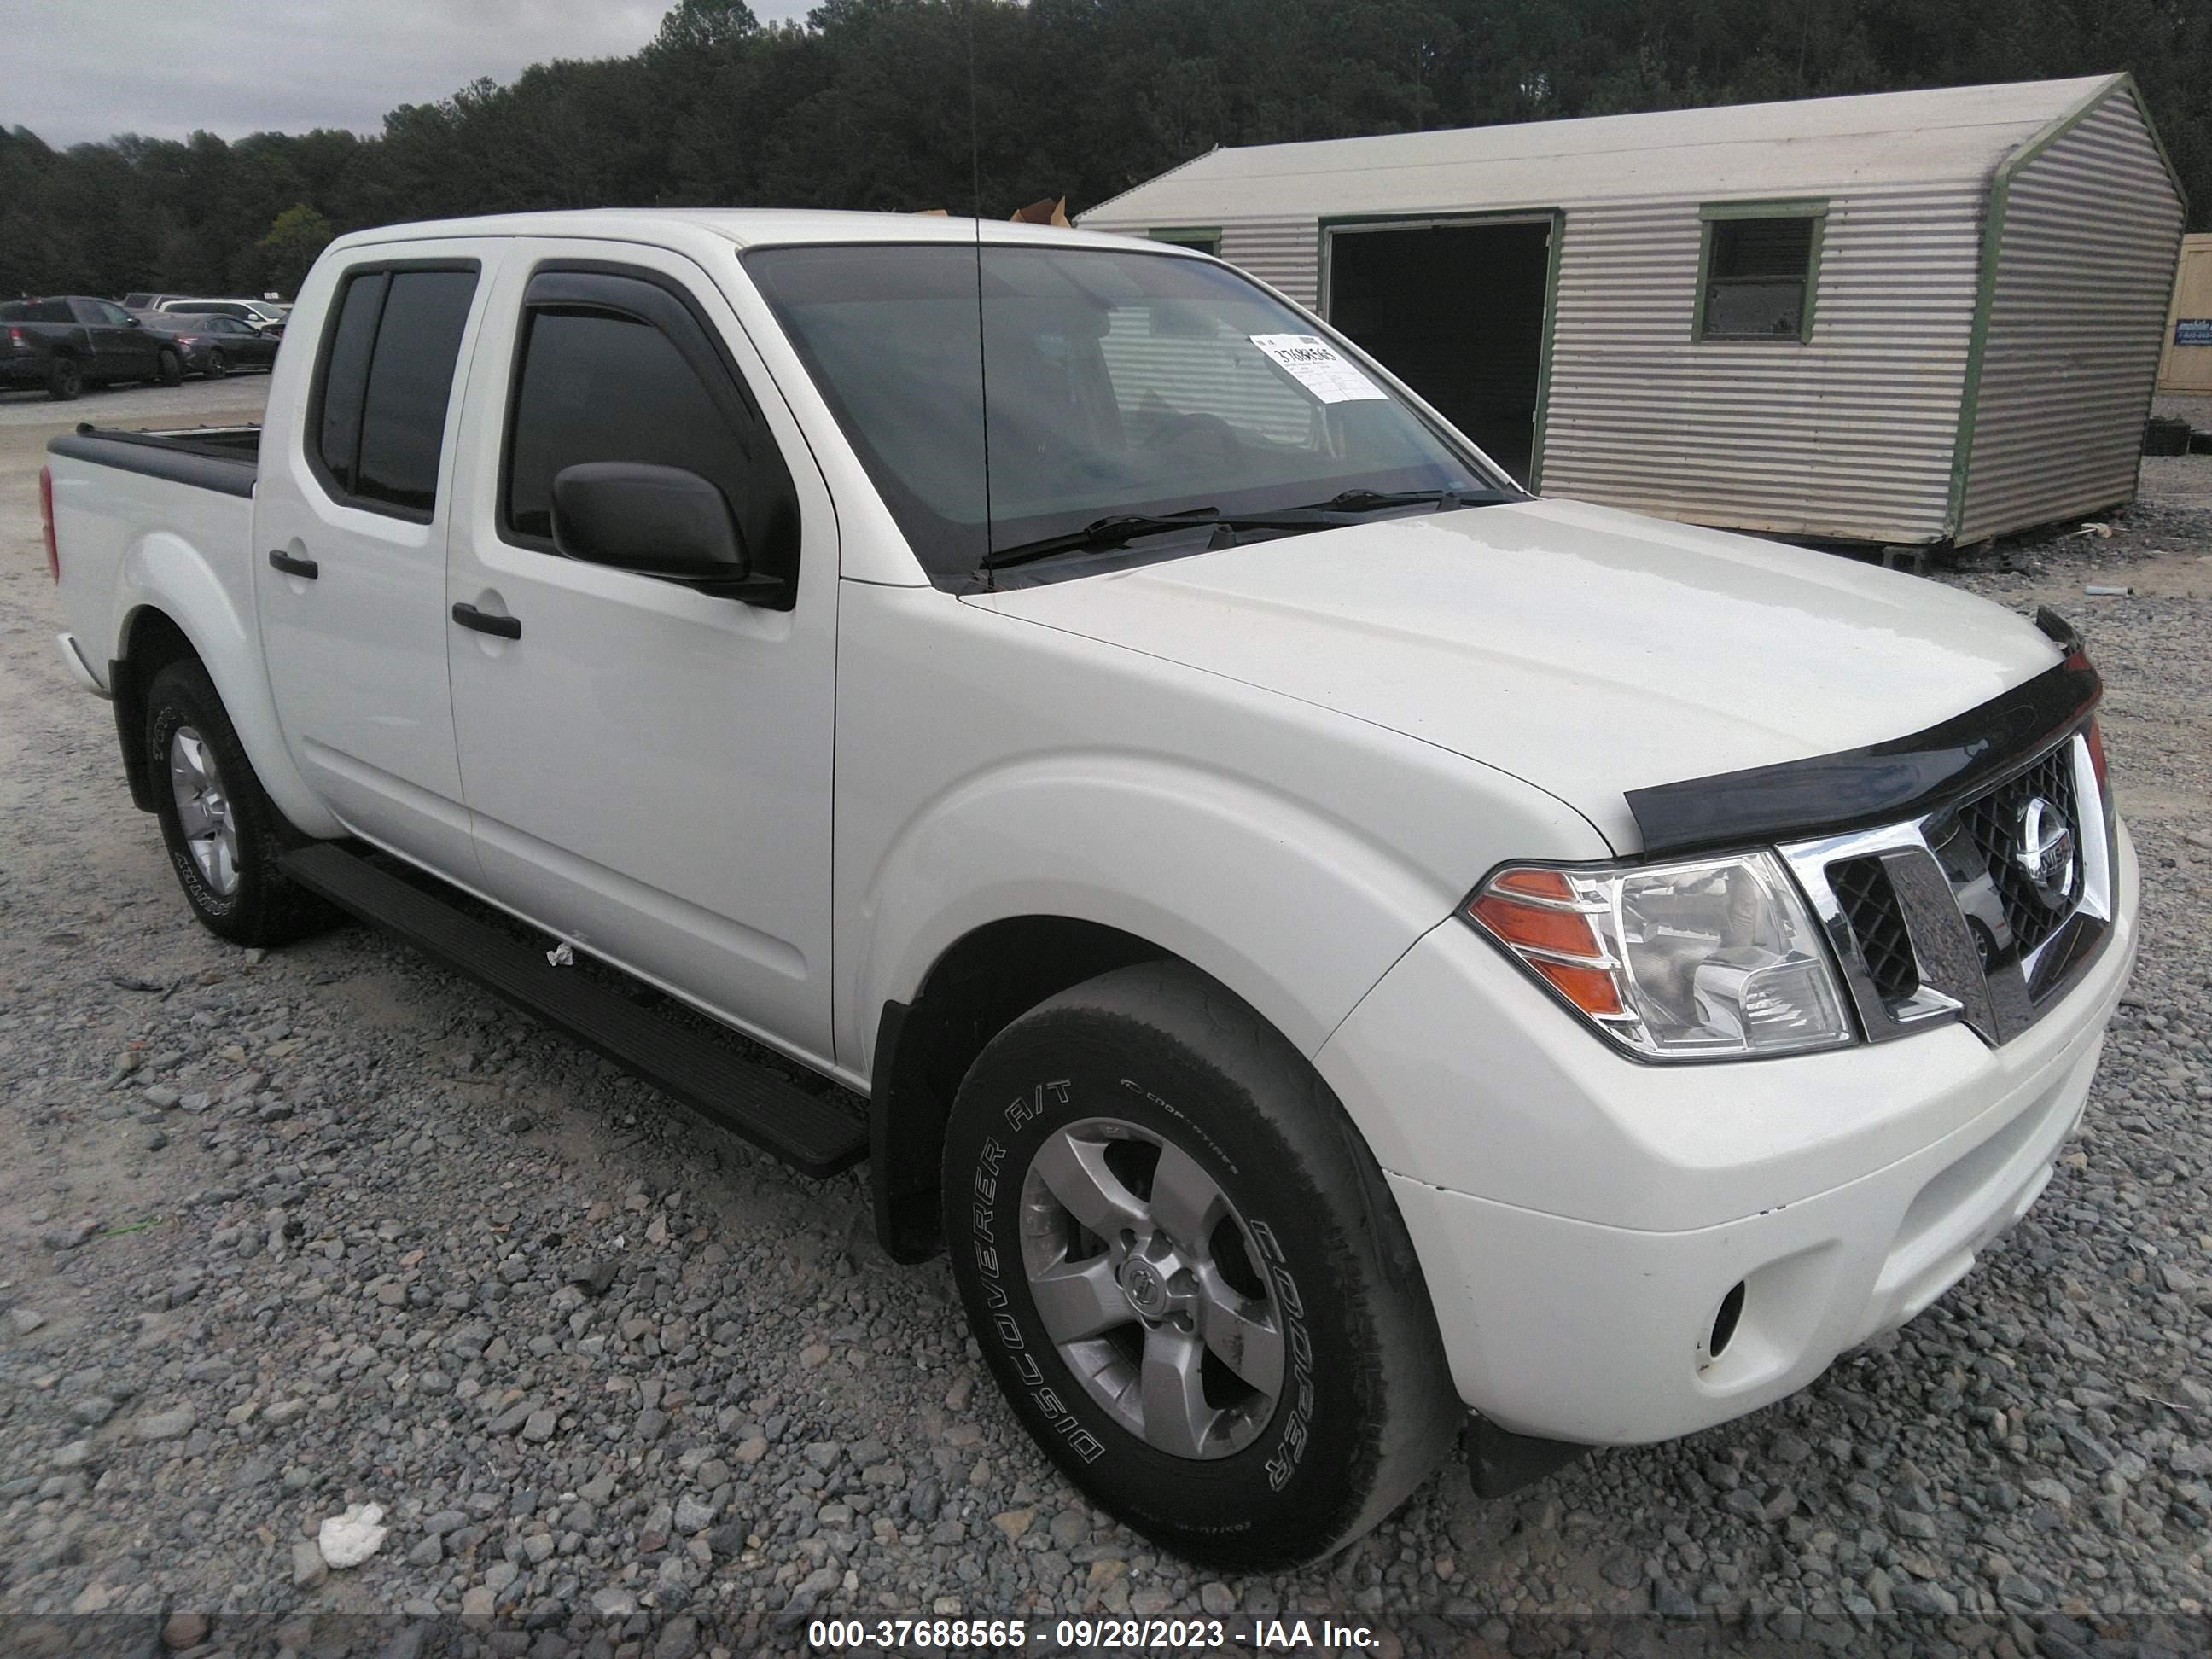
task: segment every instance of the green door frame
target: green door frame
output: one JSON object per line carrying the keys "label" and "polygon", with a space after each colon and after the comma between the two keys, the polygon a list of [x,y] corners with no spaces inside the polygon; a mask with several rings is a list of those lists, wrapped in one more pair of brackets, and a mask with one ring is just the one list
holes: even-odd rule
{"label": "green door frame", "polygon": [[1339,229],[1350,231],[1496,226],[1516,223],[1547,223],[1547,265],[1535,403],[1532,421],[1529,490],[1540,494],[1551,380],[1556,316],[1566,213],[1561,207],[1468,211],[1438,210],[1419,212],[1324,216],[1316,220],[1316,311],[1326,321],[1329,315],[1332,236]]}

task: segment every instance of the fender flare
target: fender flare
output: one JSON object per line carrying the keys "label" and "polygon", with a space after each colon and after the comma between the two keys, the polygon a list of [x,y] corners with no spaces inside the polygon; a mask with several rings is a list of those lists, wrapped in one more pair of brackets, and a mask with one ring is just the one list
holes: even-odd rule
{"label": "fender flare", "polygon": [[864,1074],[872,1069],[874,1023],[887,1003],[913,1003],[934,963],[974,930],[1012,917],[1054,916],[1097,924],[1145,940],[1200,969],[1247,1000],[1309,1059],[1397,958],[1457,903],[1459,889],[1420,872],[1359,827],[1279,791],[1178,762],[1121,753],[1065,753],[1018,761],[954,784],[908,821],[867,877],[850,922],[846,1036]]}
{"label": "fender flare", "polygon": [[[1194,763],[1118,750],[1026,757],[963,780],[923,806],[885,847],[840,932],[840,1048],[870,1081],[872,1176],[878,1239],[896,1261],[920,1261],[937,1249],[939,1146],[953,1092],[972,1057],[1010,1019],[1046,996],[1125,962],[1158,955],[1184,961],[1243,1000],[1310,1061],[1377,982],[1458,905],[1466,873],[1427,868],[1368,826],[1289,790]],[[1589,837],[1588,824],[1535,788],[1497,774],[1477,811],[1480,845],[1559,845],[1571,824]],[[1354,1130],[1370,1146],[1401,1138],[1395,1102],[1339,1097]]]}

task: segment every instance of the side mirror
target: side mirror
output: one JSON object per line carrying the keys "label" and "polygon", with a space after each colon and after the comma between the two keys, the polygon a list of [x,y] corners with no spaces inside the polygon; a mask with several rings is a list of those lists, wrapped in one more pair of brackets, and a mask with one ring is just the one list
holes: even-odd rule
{"label": "side mirror", "polygon": [[750,571],[741,533],[722,491],[706,479],[685,469],[639,463],[603,462],[574,465],[562,470],[553,479],[551,518],[555,548],[568,557],[710,587],[746,580]]}
{"label": "side mirror", "polygon": [[143,320],[136,317],[125,317],[126,325],[135,328],[142,328],[143,325]]}

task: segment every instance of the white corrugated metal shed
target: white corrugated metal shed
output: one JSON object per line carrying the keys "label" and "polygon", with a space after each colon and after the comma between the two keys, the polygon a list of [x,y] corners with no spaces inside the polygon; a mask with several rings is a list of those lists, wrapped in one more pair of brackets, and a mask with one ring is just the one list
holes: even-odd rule
{"label": "white corrugated metal shed", "polygon": [[1365,211],[1423,210],[1445,202],[1464,210],[1627,200],[1678,193],[1690,179],[1706,194],[1781,195],[1873,182],[1985,180],[2000,160],[2104,88],[2110,76],[2090,77],[1663,112],[1217,149],[1077,216],[1087,228],[1131,222],[1211,224],[1224,214],[1267,217],[1311,211],[1316,196],[1357,193]]}
{"label": "white corrugated metal shed", "polygon": [[[1196,240],[1330,319],[1540,489],[1676,518],[1771,533],[1917,544],[1997,534],[2129,500],[2185,204],[2132,79],[2109,76],[1216,149],[1077,216],[1084,228]],[[1797,251],[1788,324],[1751,334],[1714,310],[1746,276],[1716,262],[1759,234]]]}

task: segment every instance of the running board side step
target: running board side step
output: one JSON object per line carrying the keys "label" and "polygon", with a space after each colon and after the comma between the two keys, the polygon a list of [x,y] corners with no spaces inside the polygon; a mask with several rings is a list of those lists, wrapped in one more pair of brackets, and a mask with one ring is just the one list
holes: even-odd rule
{"label": "running board side step", "polygon": [[355,915],[389,931],[475,981],[513,1006],[568,1034],[614,1063],[810,1176],[824,1179],[851,1168],[867,1156],[868,1130],[864,1118],[834,1098],[809,1095],[702,1035],[677,1025],[580,974],[549,965],[543,953],[337,845],[319,842],[284,854],[280,866],[289,878]]}

